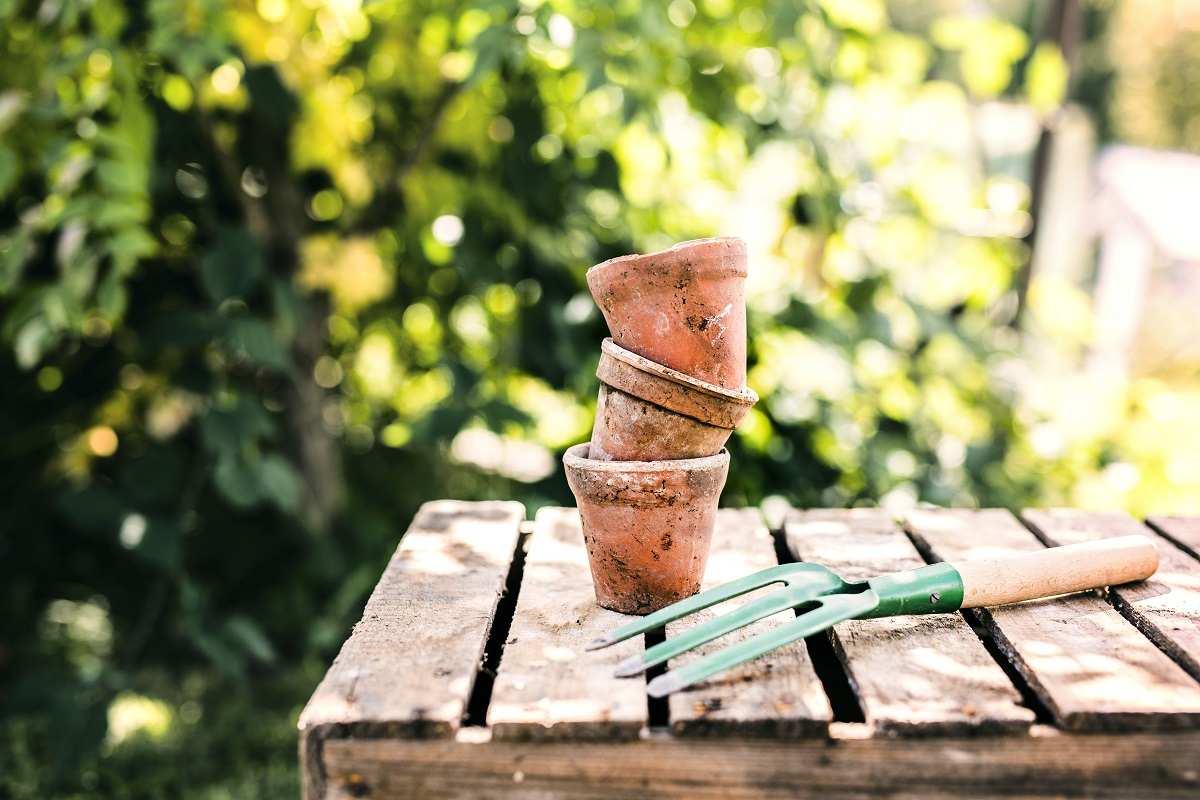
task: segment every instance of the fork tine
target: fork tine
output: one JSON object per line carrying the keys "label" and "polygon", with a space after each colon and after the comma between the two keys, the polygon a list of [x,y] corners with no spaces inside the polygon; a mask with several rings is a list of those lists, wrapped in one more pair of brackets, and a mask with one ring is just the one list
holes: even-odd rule
{"label": "fork tine", "polygon": [[661,697],[701,681],[723,671],[765,654],[775,649],[828,628],[837,623],[870,611],[879,601],[872,591],[857,594],[820,597],[820,606],[797,617],[795,621],[774,628],[737,644],[700,658],[682,667],[670,671],[651,680],[647,686],[647,693],[654,697]]}
{"label": "fork tine", "polygon": [[812,593],[786,588],[743,604],[733,611],[708,620],[641,652],[633,654],[619,665],[614,673],[615,677],[629,677],[719,637],[783,610],[797,606],[812,599]]}
{"label": "fork tine", "polygon": [[662,626],[677,619],[713,605],[782,580],[791,572],[790,565],[781,565],[768,568],[695,595],[665,607],[640,619],[617,628],[602,637],[597,637],[584,648],[589,651],[606,647]]}

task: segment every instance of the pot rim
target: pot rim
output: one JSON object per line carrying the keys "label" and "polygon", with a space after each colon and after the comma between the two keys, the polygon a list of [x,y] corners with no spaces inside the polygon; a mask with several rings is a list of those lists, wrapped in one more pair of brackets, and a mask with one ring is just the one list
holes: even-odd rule
{"label": "pot rim", "polygon": [[[674,268],[688,251],[698,249],[715,243],[728,244],[734,252],[730,255],[740,256],[740,264],[725,271],[745,278],[748,274],[745,261],[746,251],[746,243],[740,237],[720,236],[695,239],[677,243],[666,249],[644,254],[637,253],[618,256],[596,264],[587,270],[586,277],[590,280],[597,280],[606,268],[618,266],[629,266],[642,270],[649,271],[658,266],[664,271]],[[705,257],[711,259],[720,257],[726,253],[715,253]]]}
{"label": "pot rim", "polygon": [[587,457],[591,442],[583,442],[568,448],[563,455],[563,463],[566,468],[589,472],[614,473],[657,473],[674,471],[691,472],[698,472],[722,470],[728,465],[730,458],[728,450],[723,448],[716,454],[697,458],[649,461],[604,461]]}
{"label": "pot rim", "polygon": [[[659,363],[620,346],[612,337],[606,337],[602,343],[602,353],[641,371],[724,401],[749,408],[756,404],[759,398],[756,392],[747,386],[740,389],[731,389],[701,379]],[[628,392],[623,387],[615,387]]]}

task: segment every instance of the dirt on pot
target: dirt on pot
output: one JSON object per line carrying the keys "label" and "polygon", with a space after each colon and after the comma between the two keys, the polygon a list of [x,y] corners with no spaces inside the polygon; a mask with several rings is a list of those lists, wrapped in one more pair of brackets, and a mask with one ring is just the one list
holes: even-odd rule
{"label": "dirt on pot", "polygon": [[577,501],[598,604],[623,613],[646,614],[697,592],[706,566],[719,497],[727,476],[729,461],[727,450],[702,458],[656,461],[605,461],[589,458],[589,443],[572,446],[563,457],[568,483]]}
{"label": "dirt on pot", "polygon": [[587,274],[589,288],[605,318],[615,342],[626,349],[698,379],[737,391],[744,387],[746,372],[746,326],[744,284],[747,275],[746,244],[737,238],[713,238],[685,242],[658,253],[617,257],[592,267]]}

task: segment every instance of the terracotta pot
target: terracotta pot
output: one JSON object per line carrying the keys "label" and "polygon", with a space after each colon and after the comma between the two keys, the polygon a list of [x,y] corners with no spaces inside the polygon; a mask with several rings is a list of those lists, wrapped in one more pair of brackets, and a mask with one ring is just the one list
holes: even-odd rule
{"label": "terracotta pot", "polygon": [[588,458],[589,443],[572,446],[563,457],[569,487],[577,500],[597,601],[601,606],[628,614],[646,614],[698,592],[705,567],[719,499],[728,472],[729,458],[727,451],[701,458],[650,462],[604,461]]}
{"label": "terracotta pot", "polygon": [[694,458],[712,455],[721,450],[732,431],[707,424],[601,384],[589,455],[593,459],[608,461],[650,461]]}
{"label": "terracotta pot", "polygon": [[746,327],[744,286],[747,270],[745,242],[735,238],[715,238],[685,242],[658,253],[617,257],[592,267],[587,274],[588,287],[603,313],[615,343],[651,360],[707,382],[731,389],[742,389],[746,373]]}
{"label": "terracotta pot", "polygon": [[758,399],[750,389],[735,391],[702,381],[644,358],[605,339],[597,372],[601,385],[591,443],[590,458],[602,460],[647,461],[694,458],[712,455],[719,452],[736,426]]}

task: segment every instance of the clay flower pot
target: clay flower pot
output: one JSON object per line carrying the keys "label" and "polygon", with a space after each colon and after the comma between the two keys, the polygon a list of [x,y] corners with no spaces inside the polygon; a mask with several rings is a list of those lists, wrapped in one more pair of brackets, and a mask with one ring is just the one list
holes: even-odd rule
{"label": "clay flower pot", "polygon": [[685,242],[658,253],[617,257],[593,266],[587,273],[588,286],[604,316],[615,343],[653,361],[712,384],[736,390],[744,387],[746,371],[746,326],[744,289],[747,267],[745,242],[735,238],[714,238]]}
{"label": "clay flower pot", "polygon": [[729,461],[727,450],[704,458],[651,462],[603,461],[587,458],[590,445],[584,442],[569,449],[563,459],[569,484],[578,505],[597,601],[603,607],[629,614],[646,614],[698,592],[706,564],[719,498],[727,476]]}
{"label": "clay flower pot", "polygon": [[601,385],[589,457],[600,460],[647,461],[696,458],[713,455],[720,451],[736,426],[758,399],[750,389],[735,391],[702,381],[654,362],[621,347],[610,339],[605,339],[597,372]]}

